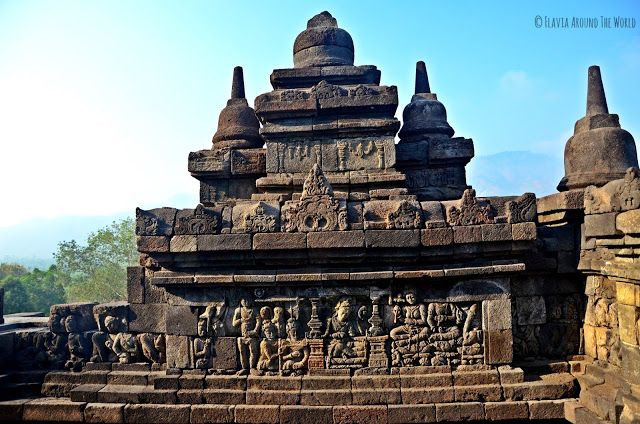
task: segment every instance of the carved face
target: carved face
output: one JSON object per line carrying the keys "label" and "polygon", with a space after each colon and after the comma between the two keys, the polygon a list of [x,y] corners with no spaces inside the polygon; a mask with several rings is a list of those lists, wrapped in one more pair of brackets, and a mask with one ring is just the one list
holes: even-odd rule
{"label": "carved face", "polygon": [[271,324],[267,325],[266,324],[263,328],[264,337],[269,340],[271,340],[275,339],[275,335],[274,326]]}
{"label": "carved face", "polygon": [[198,326],[197,331],[198,329],[198,334],[200,337],[204,337],[206,335],[207,331],[207,321],[204,319],[199,319],[198,322]]}
{"label": "carved face", "polygon": [[406,300],[408,304],[412,305],[416,304],[417,298],[416,299],[416,294],[412,292],[408,292],[405,296],[405,300]]}
{"label": "carved face", "polygon": [[298,338],[298,327],[297,322],[293,321],[289,321],[287,324],[287,334],[290,340],[297,340]]}
{"label": "carved face", "polygon": [[251,302],[250,300],[246,298],[242,298],[240,301],[241,306],[247,308],[251,306]]}
{"label": "carved face", "polygon": [[351,307],[350,303],[346,300],[341,300],[336,307],[336,318],[341,322],[346,322],[349,318],[351,311]]}
{"label": "carved face", "polygon": [[65,330],[70,333],[72,333],[77,332],[78,328],[78,324],[76,316],[72,314],[67,317],[64,321]]}
{"label": "carved face", "polygon": [[284,317],[284,310],[283,308],[278,306],[279,307],[275,307],[273,311],[274,315],[274,320],[279,321],[283,319]]}

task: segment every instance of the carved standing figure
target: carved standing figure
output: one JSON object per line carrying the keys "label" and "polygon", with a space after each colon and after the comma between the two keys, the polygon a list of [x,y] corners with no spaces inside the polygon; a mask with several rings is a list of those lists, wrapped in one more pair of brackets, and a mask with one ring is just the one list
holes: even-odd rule
{"label": "carved standing figure", "polygon": [[244,375],[248,374],[250,369],[255,369],[257,365],[259,349],[259,343],[258,338],[261,325],[261,320],[252,306],[251,301],[247,298],[243,298],[233,314],[232,325],[240,330],[241,336],[237,338],[237,342],[241,367],[242,368],[237,375]]}

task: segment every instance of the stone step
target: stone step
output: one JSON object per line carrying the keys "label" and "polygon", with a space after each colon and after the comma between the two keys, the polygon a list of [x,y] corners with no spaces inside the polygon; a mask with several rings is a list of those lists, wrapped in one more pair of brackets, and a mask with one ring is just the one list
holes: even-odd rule
{"label": "stone step", "polygon": [[559,420],[564,418],[564,404],[576,401],[572,399],[557,401],[544,400],[501,402],[461,402],[413,405],[348,405],[326,406],[293,405],[199,404],[146,404],[79,402],[68,399],[48,398],[32,399],[24,398],[11,401],[0,402],[0,421],[44,421],[49,422],[64,421],[81,422],[144,423],[199,424],[215,422],[222,423],[245,423],[256,422],[277,424],[282,423],[299,423],[332,424],[350,422],[398,424],[402,423],[459,422],[487,420],[509,422],[515,419],[530,420]]}
{"label": "stone step", "polygon": [[[192,383],[192,379],[177,379],[173,376],[158,377],[152,384],[56,383],[44,383],[42,393],[49,396],[68,397],[73,401],[109,403],[224,404],[294,404],[316,406],[393,404],[424,404],[462,402],[488,402],[550,400],[569,398],[576,396],[577,385],[573,376],[566,373],[545,376],[539,380],[505,384],[480,384],[457,386],[438,374],[418,376],[403,376],[411,379],[404,381],[398,376],[356,378],[330,389],[316,378],[287,380],[283,378],[270,377],[269,381],[252,380],[245,391],[242,379],[223,379],[218,381],[222,387],[213,387],[213,381],[206,387]],[[188,381],[187,387],[180,386]]]}

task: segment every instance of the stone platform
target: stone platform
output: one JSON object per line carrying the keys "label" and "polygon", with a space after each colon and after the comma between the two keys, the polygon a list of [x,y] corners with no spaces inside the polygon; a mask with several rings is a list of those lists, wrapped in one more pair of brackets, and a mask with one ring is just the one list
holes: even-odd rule
{"label": "stone platform", "polygon": [[103,365],[87,364],[87,369],[81,373],[53,372],[47,374],[40,399],[19,399],[0,402],[0,420],[136,423],[148,422],[165,423],[408,423],[416,422],[505,421],[517,419],[540,420],[564,419],[565,405],[575,400],[578,387],[575,374],[585,367],[580,361],[524,364],[527,368],[472,366],[455,370],[445,366],[401,368],[391,368],[389,374],[380,375],[361,373],[352,376],[349,370],[318,370],[301,377],[216,375],[197,370],[151,370],[148,364],[114,365],[111,370]]}

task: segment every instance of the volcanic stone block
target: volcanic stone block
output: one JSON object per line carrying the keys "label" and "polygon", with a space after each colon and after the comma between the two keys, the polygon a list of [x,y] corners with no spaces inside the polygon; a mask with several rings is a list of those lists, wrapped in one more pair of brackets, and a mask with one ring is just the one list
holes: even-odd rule
{"label": "volcanic stone block", "polygon": [[616,218],[616,229],[626,234],[636,234],[640,233],[640,209],[632,210],[620,213]]}
{"label": "volcanic stone block", "polygon": [[487,224],[481,225],[482,241],[486,242],[497,241],[505,241],[512,240],[511,224],[503,223],[501,224]]}
{"label": "volcanic stone block", "polygon": [[171,238],[170,245],[170,252],[195,252],[198,250],[197,245],[197,235],[176,235]]}
{"label": "volcanic stone block", "polygon": [[119,403],[88,403],[84,410],[84,420],[88,423],[124,423],[124,408],[125,404]]}
{"label": "volcanic stone block", "polygon": [[112,385],[126,385],[131,386],[136,385],[145,386],[148,382],[148,377],[149,373],[142,371],[113,371],[107,375],[107,384]]}
{"label": "volcanic stone block", "polygon": [[84,332],[96,329],[97,326],[93,316],[93,307],[97,304],[93,303],[71,303],[67,304],[52,305],[50,308],[49,327],[52,332],[59,333],[64,333],[68,332],[69,321],[63,319],[72,315],[75,317],[72,322],[73,328],[73,332]]}
{"label": "volcanic stone block", "polygon": [[513,340],[512,331],[510,330],[503,330],[485,331],[485,362],[488,364],[504,364],[512,362],[513,358]]}
{"label": "volcanic stone block", "polygon": [[462,386],[455,387],[455,402],[469,402],[473,401],[488,402],[496,402],[502,400],[502,392],[500,384],[488,384],[486,385]]}
{"label": "volcanic stone block", "polygon": [[253,235],[253,250],[264,250],[281,249],[285,250],[292,249],[306,249],[307,235],[304,233],[258,233]]}
{"label": "volcanic stone block", "polygon": [[102,384],[83,384],[74,388],[70,392],[70,397],[71,401],[76,402],[97,402],[97,392],[102,389],[106,385]]}
{"label": "volcanic stone block", "polygon": [[158,253],[169,252],[170,248],[170,237],[164,236],[137,236],[136,240],[137,244],[137,248],[139,252]]}
{"label": "volcanic stone block", "polygon": [[136,235],[141,236],[169,236],[173,235],[173,227],[175,223],[176,209],[172,208],[159,208],[148,210],[143,210],[139,208],[136,208]]}
{"label": "volcanic stone block", "polygon": [[257,149],[235,149],[231,151],[231,173],[235,175],[260,174],[266,174],[266,164],[265,151],[261,148]]}
{"label": "volcanic stone block", "polygon": [[516,297],[516,311],[519,325],[525,325],[542,324],[546,323],[546,308],[544,298],[541,296],[531,296],[527,297]]}
{"label": "volcanic stone block", "polygon": [[529,417],[532,420],[546,420],[563,419],[565,418],[564,407],[566,400],[561,399],[559,400],[540,400],[528,401]]}
{"label": "volcanic stone block", "polygon": [[454,243],[478,243],[482,241],[482,225],[471,225],[469,226],[457,226],[453,227],[454,237]]}
{"label": "volcanic stone block", "polygon": [[312,406],[282,405],[280,408],[280,424],[298,424],[302,423],[333,424],[333,414],[331,406]]}
{"label": "volcanic stone block", "polygon": [[449,421],[453,422],[483,420],[484,418],[484,411],[483,404],[478,402],[458,402],[454,403],[436,403],[436,417],[438,422]]}
{"label": "volcanic stone block", "polygon": [[402,403],[401,392],[400,388],[379,388],[375,389],[351,389],[352,403],[355,405],[377,405],[398,404]]}
{"label": "volcanic stone block", "polygon": [[575,379],[570,374],[555,374],[544,380],[527,382],[515,384],[503,384],[503,393],[506,400],[530,400],[553,399],[558,399],[575,396],[576,384]]}
{"label": "volcanic stone block", "polygon": [[179,377],[179,383],[181,389],[204,389],[204,381],[205,375],[196,375],[184,374]]}
{"label": "volcanic stone block", "polygon": [[246,392],[246,404],[269,405],[293,405],[300,404],[300,390],[258,390],[248,389]]}
{"label": "volcanic stone block", "polygon": [[519,402],[486,402],[484,405],[486,420],[493,421],[500,421],[522,419],[529,419],[528,403],[524,401]]}
{"label": "volcanic stone block", "polygon": [[395,424],[420,423],[427,423],[436,422],[436,412],[435,405],[388,405],[388,424]]}
{"label": "volcanic stone block", "polygon": [[166,309],[166,334],[189,336],[193,336],[197,335],[198,311],[196,307],[181,305],[174,305]]}
{"label": "volcanic stone block", "polygon": [[482,319],[483,317],[483,330],[504,330],[512,328],[512,318],[511,299],[507,298],[499,298],[501,299],[489,300],[482,302],[483,312]]}
{"label": "volcanic stone block", "polygon": [[14,400],[10,400],[0,401],[0,422],[17,422],[22,420],[23,405],[33,399],[16,399]]}
{"label": "volcanic stone block", "polygon": [[618,304],[629,305],[633,306],[640,307],[640,285],[636,284],[618,281],[616,284],[616,300]]}
{"label": "volcanic stone block", "polygon": [[351,405],[349,406],[335,406],[333,409],[333,420],[334,424],[385,424],[388,422],[387,415],[387,406],[372,406],[374,405],[362,406]]}
{"label": "volcanic stone block", "polygon": [[519,383],[524,381],[524,371],[520,368],[513,368],[507,365],[504,365],[497,368],[500,376],[500,384],[512,384]]}
{"label": "volcanic stone block", "polygon": [[207,375],[205,378],[205,389],[217,389],[240,390],[246,390],[246,377],[233,375]]}
{"label": "volcanic stone block", "polygon": [[170,368],[190,368],[190,341],[188,336],[182,336],[166,335],[166,345],[167,367]]}
{"label": "volcanic stone block", "polygon": [[634,306],[622,304],[618,304],[618,317],[620,340],[625,343],[636,346],[638,345],[637,330],[637,325],[639,314],[639,309]]}
{"label": "volcanic stone block", "polygon": [[234,410],[235,418],[235,422],[239,424],[276,424],[280,422],[280,414],[279,410],[280,406],[276,405],[236,405]]}
{"label": "volcanic stone block", "polygon": [[67,399],[50,398],[34,399],[33,401],[23,404],[23,412],[22,419],[26,421],[40,421],[45,422],[68,421],[83,422],[83,412],[86,402],[73,402]]}
{"label": "volcanic stone block", "polygon": [[419,246],[420,242],[420,230],[365,230],[365,239],[366,247],[373,248],[410,248]]}
{"label": "volcanic stone block", "polygon": [[125,406],[124,411],[125,422],[130,423],[144,423],[173,424],[188,424],[190,421],[190,405],[163,405],[153,404],[149,405],[141,404],[136,405],[131,404]]}
{"label": "volcanic stone block", "polygon": [[127,267],[127,298],[129,303],[144,303],[144,268],[139,266],[133,266],[131,267]]}
{"label": "volcanic stone block", "polygon": [[217,337],[214,344],[216,353],[213,366],[215,369],[228,370],[235,370],[237,367],[238,359],[236,337]]}
{"label": "volcanic stone block", "polygon": [[166,311],[166,304],[131,304],[129,310],[129,329],[133,332],[138,332],[165,333],[166,329],[165,319]]}
{"label": "volcanic stone block", "polygon": [[329,389],[340,390],[349,390],[351,387],[351,377],[329,376],[312,376],[306,375],[302,377],[302,390],[325,390]]}
{"label": "volcanic stone block", "polygon": [[494,384],[500,384],[500,378],[497,370],[462,370],[453,371],[453,382],[454,386],[470,386]]}
{"label": "volcanic stone block", "polygon": [[318,248],[322,249],[335,248],[357,248],[364,247],[365,236],[364,235],[364,231],[326,231],[324,232],[312,232],[307,234],[307,246],[310,248]]}
{"label": "volcanic stone block", "polygon": [[210,404],[222,404],[220,405],[229,404],[231,405],[236,404],[244,404],[246,401],[246,392],[243,390],[215,389],[204,389],[201,393],[203,399],[203,403]]}
{"label": "volcanic stone block", "polygon": [[401,389],[402,403],[407,404],[422,404],[441,403],[454,402],[454,391],[453,387],[435,387],[413,388],[403,388]]}
{"label": "volcanic stone block", "polygon": [[452,387],[452,377],[451,373],[433,373],[431,374],[404,375],[400,375],[401,386],[404,391],[404,389],[419,388],[442,387]]}
{"label": "volcanic stone block", "polygon": [[177,390],[180,388],[179,381],[179,375],[165,375],[163,376],[159,376],[154,378],[153,384],[155,389],[162,390],[170,389]]}
{"label": "volcanic stone block", "polygon": [[181,390],[173,391],[178,401],[172,403],[187,404],[200,404],[205,403],[203,397],[203,389],[179,389]]}
{"label": "volcanic stone block", "polygon": [[421,242],[423,246],[444,246],[449,245],[453,243],[453,228],[435,228],[429,229],[421,230]]}
{"label": "volcanic stone block", "polygon": [[191,424],[228,423],[234,423],[234,407],[229,405],[191,405]]}
{"label": "volcanic stone block", "polygon": [[346,389],[325,389],[303,390],[300,391],[300,405],[306,405],[316,406],[321,405],[348,405],[352,404],[352,397],[350,388]]}
{"label": "volcanic stone block", "polygon": [[535,222],[527,222],[521,223],[513,224],[511,229],[513,241],[520,241],[535,240],[537,236],[537,228]]}
{"label": "volcanic stone block", "polygon": [[218,235],[198,235],[198,251],[224,251],[247,250],[251,249],[251,234],[220,234]]}
{"label": "volcanic stone block", "polygon": [[616,227],[616,217],[617,213],[613,212],[609,213],[594,215],[586,215],[584,219],[584,233],[586,237],[613,236],[618,234]]}

